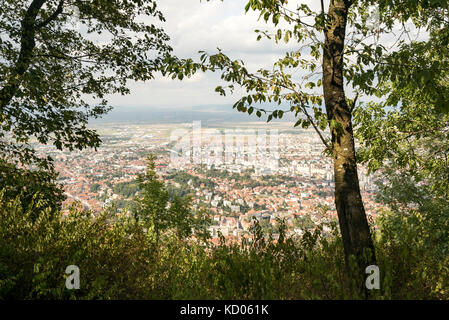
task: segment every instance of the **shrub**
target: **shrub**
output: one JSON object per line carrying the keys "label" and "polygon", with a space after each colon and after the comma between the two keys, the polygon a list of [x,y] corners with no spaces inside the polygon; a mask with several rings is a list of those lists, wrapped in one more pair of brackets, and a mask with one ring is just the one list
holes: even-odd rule
{"label": "shrub", "polygon": [[[55,215],[37,193],[33,199],[32,209],[24,209],[20,198],[6,199],[0,192],[0,298],[5,299],[360,299],[365,297],[360,288],[360,272],[345,264],[343,249],[336,222],[330,222],[327,229],[322,225],[304,233],[301,237],[287,237],[283,222],[278,223],[279,240],[275,241],[263,233],[262,228],[256,223],[252,233],[252,241],[244,240],[238,243],[227,243],[223,237],[221,243],[216,246],[180,236],[175,230],[162,233],[159,243],[155,242],[150,230],[146,230],[144,224],[125,214],[119,216],[112,207],[96,216],[74,205],[67,214],[59,212]],[[428,247],[428,241],[423,241],[422,227],[416,217],[399,218],[387,212],[378,220],[379,230],[374,232],[378,264],[381,272],[381,289],[369,292],[368,299],[449,299],[449,256]],[[65,289],[65,268],[69,265],[77,265],[80,269],[80,290]]]}

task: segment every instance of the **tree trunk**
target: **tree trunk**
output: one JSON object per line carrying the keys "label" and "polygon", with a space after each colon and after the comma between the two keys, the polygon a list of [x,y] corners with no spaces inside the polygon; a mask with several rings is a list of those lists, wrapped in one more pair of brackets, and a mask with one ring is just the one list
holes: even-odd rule
{"label": "tree trunk", "polygon": [[[335,201],[344,248],[346,264],[349,267],[349,256],[354,255],[361,272],[365,271],[366,266],[375,264],[374,248],[360,191],[357,169],[351,110],[346,100],[344,89],[343,66],[344,45],[348,12],[351,2],[343,0],[331,0],[328,15],[330,20],[328,26],[325,30],[325,45],[323,51],[323,85],[326,110],[328,118],[331,122],[330,128],[332,140],[335,182]],[[371,256],[367,257],[363,254],[367,249],[371,250]]]}
{"label": "tree trunk", "polygon": [[8,105],[16,94],[21,82],[21,78],[28,69],[31,63],[35,46],[36,46],[35,39],[37,29],[41,28],[54,20],[63,11],[64,0],[60,1],[57,9],[51,16],[39,24],[36,22],[39,11],[48,0],[33,0],[29,6],[21,22],[21,33],[20,50],[18,58],[13,67],[8,80],[4,86],[0,91],[0,112],[5,112]]}

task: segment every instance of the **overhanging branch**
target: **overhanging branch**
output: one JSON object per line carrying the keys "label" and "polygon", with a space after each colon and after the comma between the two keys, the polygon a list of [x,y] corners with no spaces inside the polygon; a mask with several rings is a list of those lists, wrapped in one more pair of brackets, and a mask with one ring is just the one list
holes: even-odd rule
{"label": "overhanging branch", "polygon": [[36,25],[37,29],[39,29],[45,27],[50,23],[53,21],[62,13],[64,5],[64,0],[60,0],[60,1],[57,8],[55,12],[46,19]]}

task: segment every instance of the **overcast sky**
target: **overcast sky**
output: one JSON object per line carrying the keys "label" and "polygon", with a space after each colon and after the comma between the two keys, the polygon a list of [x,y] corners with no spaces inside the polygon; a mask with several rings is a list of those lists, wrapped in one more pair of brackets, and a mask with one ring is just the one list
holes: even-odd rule
{"label": "overcast sky", "polygon": [[[185,57],[199,58],[198,51],[203,50],[209,53],[217,53],[217,46],[233,59],[242,59],[250,70],[255,71],[261,67],[269,67],[289,49],[294,49],[293,44],[287,45],[283,44],[277,45],[272,41],[266,40],[256,41],[257,35],[253,30],[258,29],[266,30],[272,26],[257,20],[259,14],[252,12],[245,14],[244,10],[247,0],[226,0],[222,2],[218,0],[213,0],[209,2],[197,0],[163,0],[158,2],[159,9],[164,13],[167,21],[164,26],[164,30],[171,38],[171,44],[174,49],[174,53],[180,57]],[[109,97],[111,104],[115,106],[149,106],[178,107],[213,104],[232,104],[238,99],[239,95],[222,97],[214,91],[216,86],[225,83],[220,81],[218,74],[208,73],[199,73],[192,78],[181,81],[173,80],[158,76],[155,80],[144,83],[130,83],[131,94],[126,96],[115,95]],[[312,0],[302,1],[311,4]]]}
{"label": "overcast sky", "polygon": [[[170,43],[178,57],[185,58],[190,57],[198,61],[199,57],[198,51],[202,50],[211,54],[216,53],[218,47],[232,59],[242,59],[249,70],[254,72],[260,68],[270,68],[276,60],[284,55],[286,51],[291,51],[297,49],[294,42],[290,41],[288,45],[282,42],[278,44],[271,40],[264,39],[257,41],[257,35],[253,30],[274,30],[273,25],[258,21],[258,13],[250,11],[245,15],[244,8],[248,0],[213,0],[209,2],[197,0],[160,0],[157,4],[168,21],[162,26],[171,39]],[[180,81],[162,77],[158,75],[155,80],[144,83],[130,83],[131,94],[126,96],[115,95],[108,97],[112,106],[160,107],[184,107],[217,104],[232,104],[241,97],[242,91],[238,92],[232,96],[223,97],[214,91],[216,86],[226,84],[219,79],[219,73],[214,74],[210,73],[198,73],[191,78]],[[288,5],[293,10],[298,3],[305,3],[314,11],[319,11],[320,1],[314,0],[303,0],[299,1],[291,0]],[[385,45],[396,43],[396,36],[387,33],[380,41]],[[329,0],[324,0],[325,8],[329,5]],[[348,96],[352,95],[349,87]]]}

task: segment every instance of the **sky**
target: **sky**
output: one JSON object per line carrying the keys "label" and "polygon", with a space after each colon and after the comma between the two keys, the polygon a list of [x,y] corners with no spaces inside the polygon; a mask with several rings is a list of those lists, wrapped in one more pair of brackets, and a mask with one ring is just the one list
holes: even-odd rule
{"label": "sky", "polygon": [[[272,27],[258,20],[258,14],[254,12],[245,13],[244,8],[248,0],[213,0],[209,2],[197,0],[160,0],[158,4],[159,9],[163,12],[167,22],[162,26],[171,39],[170,44],[174,49],[174,53],[179,57],[186,58],[190,57],[198,60],[199,56],[198,51],[202,50],[212,54],[217,52],[217,46],[232,59],[242,59],[249,70],[255,71],[262,67],[268,68],[288,50],[293,50],[294,44],[280,44],[276,45],[274,41],[266,40],[257,41],[257,34],[253,31],[257,29],[266,30]],[[232,105],[240,96],[238,92],[232,96],[223,97],[214,91],[216,86],[225,84],[219,77],[219,73],[198,73],[193,77],[180,81],[158,75],[155,80],[142,83],[130,82],[131,94],[125,96],[115,95],[108,97],[112,106],[125,106],[144,107],[148,106],[172,108],[213,104],[218,105]],[[311,4],[312,0],[302,1]]]}
{"label": "sky", "polygon": [[[263,39],[257,42],[257,34],[253,30],[275,30],[272,24],[267,24],[263,21],[258,21],[258,13],[251,11],[245,14],[244,8],[249,0],[214,0],[208,1],[202,0],[160,0],[157,5],[166,18],[166,23],[162,25],[167,34],[171,37],[170,45],[174,48],[174,54],[181,58],[192,58],[198,61],[200,55],[198,51],[202,50],[212,54],[216,53],[218,47],[232,59],[242,59],[249,70],[254,72],[261,68],[271,68],[274,62],[286,54],[284,52],[296,50],[298,45],[291,41],[287,45],[281,41],[277,45],[273,40]],[[131,94],[125,96],[117,95],[108,96],[109,101],[112,106],[133,107],[183,108],[193,106],[216,105],[233,105],[242,95],[244,91],[239,90],[233,95],[221,96],[214,91],[217,86],[227,84],[219,78],[219,73],[203,73],[199,72],[191,78],[186,78],[182,81],[165,78],[158,74],[155,79],[147,82],[129,82]],[[314,0],[291,0],[288,5],[293,10],[299,2],[306,4],[314,11],[319,11],[320,1]],[[396,43],[396,36],[386,34],[382,40],[385,45]],[[324,6],[328,8],[329,0],[324,0]],[[347,90],[349,98],[352,93]],[[153,19],[148,23],[155,23]]]}

